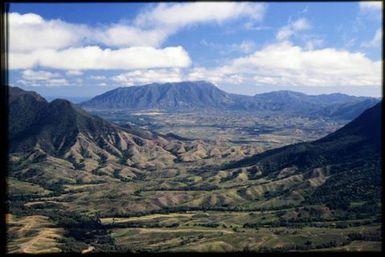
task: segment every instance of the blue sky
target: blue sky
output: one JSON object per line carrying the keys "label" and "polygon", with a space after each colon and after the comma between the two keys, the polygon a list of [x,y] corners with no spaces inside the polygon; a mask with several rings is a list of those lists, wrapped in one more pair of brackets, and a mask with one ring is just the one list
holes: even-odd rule
{"label": "blue sky", "polygon": [[381,2],[362,3],[358,2],[336,3],[314,2],[285,3],[241,2],[202,2],[188,3],[79,3],[45,4],[29,3],[11,4],[9,12],[10,46],[10,84],[38,92],[44,96],[67,97],[90,97],[117,87],[139,85],[155,82],[170,82],[188,80],[208,80],[229,93],[252,94],[283,89],[315,94],[339,92],[355,95],[381,96],[382,71],[382,6]]}

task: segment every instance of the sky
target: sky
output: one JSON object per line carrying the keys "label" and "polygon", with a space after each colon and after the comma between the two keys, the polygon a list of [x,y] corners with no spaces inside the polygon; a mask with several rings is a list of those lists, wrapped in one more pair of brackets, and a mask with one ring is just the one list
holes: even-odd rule
{"label": "sky", "polygon": [[9,85],[36,91],[45,97],[85,98],[94,96],[115,88],[153,83],[207,80],[226,92],[249,95],[279,90],[290,90],[311,94],[338,93],[382,97],[382,2],[217,2],[99,3],[10,3],[8,17],[9,41]]}

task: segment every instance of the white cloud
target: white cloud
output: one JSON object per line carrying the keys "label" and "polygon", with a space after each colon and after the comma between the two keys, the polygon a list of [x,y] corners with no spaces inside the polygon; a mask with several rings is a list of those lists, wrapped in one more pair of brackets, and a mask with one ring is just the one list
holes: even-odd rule
{"label": "white cloud", "polygon": [[361,53],[355,53],[331,48],[315,49],[305,49],[287,42],[270,45],[243,57],[232,59],[223,65],[214,68],[196,67],[189,69],[164,69],[138,70],[121,74],[113,77],[113,81],[125,86],[140,85],[155,82],[175,82],[188,80],[192,81],[197,80],[206,80],[214,83],[218,85],[231,84],[238,85],[243,84],[254,85],[303,86],[323,86],[327,87],[350,86],[381,86],[381,61],[374,62]]}
{"label": "white cloud", "polygon": [[383,5],[382,1],[361,1],[359,4],[360,10],[364,12],[379,11],[381,11],[383,7]]}
{"label": "white cloud", "polygon": [[225,74],[220,71],[220,68],[212,69],[207,69],[203,67],[197,67],[193,69],[186,75],[187,80],[193,80],[191,81],[198,80],[206,80],[211,82],[218,83],[224,82],[227,83],[226,79]]}
{"label": "white cloud", "polygon": [[[93,56],[84,54],[98,50],[86,45],[93,44],[103,44],[111,46],[143,46],[158,45],[166,39],[168,35],[162,30],[145,31],[139,28],[132,27],[125,25],[115,24],[91,28],[85,25],[67,23],[60,20],[44,20],[41,16],[31,13],[25,14],[9,13],[9,23],[10,37],[9,42],[11,59],[10,64],[10,69],[25,68],[32,68],[38,61],[44,66],[49,63],[55,68],[71,68],[76,69],[76,64],[70,65],[66,65],[66,60],[73,60],[77,62],[79,58],[75,58],[72,54],[77,51],[84,58],[78,63],[80,68],[83,64],[94,62]],[[115,52],[113,60],[106,60],[111,63],[119,59],[118,53],[123,53],[120,59],[126,58],[124,53],[137,51],[137,48],[126,48],[115,50],[111,50],[107,48],[103,50],[100,48],[98,53],[103,52],[105,56],[113,57],[113,54],[109,55],[108,52]],[[174,50],[166,50],[168,56],[173,54],[169,52],[175,50],[175,55],[186,52],[176,47]],[[59,55],[64,60],[63,67],[57,64]],[[170,65],[180,60],[185,61],[186,58],[177,58],[171,61]],[[146,54],[151,48],[143,49],[145,56],[141,56],[148,59]],[[156,49],[158,53],[163,49]],[[159,54],[155,54],[156,58],[159,58]],[[140,51],[136,56],[140,57]],[[164,60],[171,60],[168,57]],[[37,56],[42,53],[41,57]],[[163,63],[160,67],[164,67]],[[88,65],[83,65],[83,68]]]}
{"label": "white cloud", "polygon": [[276,34],[276,38],[280,41],[287,40],[293,35],[297,32],[310,29],[312,27],[311,26],[308,21],[304,18],[300,18],[295,21],[279,29],[278,33]]}
{"label": "white cloud", "polygon": [[[246,17],[250,20],[258,21],[262,19],[265,11],[265,5],[261,3],[241,3],[229,2],[219,3],[198,2],[194,3],[185,3],[159,4],[138,14],[131,23],[123,22],[99,25],[92,27],[82,24],[69,23],[58,19],[52,20],[47,20],[37,14],[29,13],[25,14],[9,13],[9,21],[10,69],[26,69],[38,66],[60,69],[126,69],[149,68],[184,67],[190,65],[190,59],[183,47],[168,47],[164,49],[159,49],[162,43],[170,36],[186,26],[203,23],[222,22],[242,17]],[[100,46],[91,45],[103,45],[104,49]],[[117,47],[121,49],[109,49]]]}
{"label": "white cloud", "polygon": [[127,46],[151,46],[158,47],[169,37],[171,33],[166,28],[162,28],[151,30],[143,30],[143,29],[120,24],[116,24],[104,30],[100,29],[95,31],[93,35],[95,40],[110,46],[124,47]]}
{"label": "white cloud", "polygon": [[86,26],[78,24],[72,24],[66,23],[60,20],[51,20],[47,21],[37,14],[29,13],[25,14],[13,13],[9,13],[9,48],[11,52],[17,51],[20,52],[27,52],[42,49],[62,49],[69,46],[73,46],[80,43],[83,38],[88,36],[89,31]]}
{"label": "white cloud", "polygon": [[9,18],[10,40],[9,38],[10,51],[19,51],[28,52],[41,49],[63,49],[67,47],[83,46],[87,44],[97,44],[101,43],[107,46],[112,47],[149,46],[158,47],[170,36],[186,26],[201,23],[222,22],[241,17],[248,17],[249,19],[258,21],[262,19],[265,11],[265,5],[261,3],[245,3],[225,2],[221,3],[209,2],[197,2],[195,3],[178,3],[166,4],[162,3],[153,8],[138,14],[132,23],[122,22],[111,24],[105,24],[94,27],[90,27],[83,24],[68,23],[58,19],[52,20],[46,20],[42,17],[33,13],[22,14],[16,13],[10,13]]}
{"label": "white cloud", "polygon": [[29,70],[24,70],[22,73],[22,78],[25,80],[46,80],[54,78],[60,77],[61,75],[57,73],[54,73],[46,71],[35,71],[28,69]]}
{"label": "white cloud", "polygon": [[195,68],[187,77],[191,79],[204,79],[211,80],[217,83],[231,83],[235,84],[240,83],[274,85],[311,86],[377,86],[381,85],[381,61],[374,62],[361,53],[352,53],[347,51],[328,48],[313,50],[305,50],[299,46],[295,46],[288,42],[284,42],[268,46],[257,51],[252,54],[241,58],[237,58],[222,66],[213,69]]}
{"label": "white cloud", "polygon": [[82,24],[68,23],[61,20],[46,20],[37,14],[29,13],[25,14],[13,13],[9,13],[9,20],[10,40],[9,38],[10,51],[28,52],[41,49],[63,49],[69,47],[81,46],[87,44],[92,44],[101,43],[110,46],[158,46],[169,36],[161,30],[146,30],[123,24],[109,24],[97,27],[90,27]]}
{"label": "white cloud", "polygon": [[380,27],[376,32],[372,39],[370,41],[364,42],[362,44],[363,47],[369,47],[367,48],[374,47],[380,47],[382,42],[382,30]]}
{"label": "white cloud", "polygon": [[88,46],[90,47],[72,48],[61,50],[46,49],[44,50],[37,50],[30,53],[9,53],[9,64],[12,69],[28,69],[39,66],[48,68],[76,70],[95,69],[105,70],[112,69],[121,69],[125,70],[134,69],[157,68],[174,67],[186,67],[190,65],[191,61],[187,52],[181,47],[170,47],[159,49],[148,47],[133,47],[114,50],[110,49],[102,49],[97,46]]}
{"label": "white cloud", "polygon": [[59,79],[38,80],[24,80],[22,79],[17,81],[17,85],[18,84],[26,86],[31,86],[35,87],[44,86],[48,87],[63,86],[69,85],[69,83],[66,79],[62,78],[57,78]]}
{"label": "white cloud", "polygon": [[197,2],[193,3],[160,3],[155,8],[151,8],[141,13],[136,17],[131,25],[123,24],[116,24],[103,31],[99,31],[95,34],[97,39],[108,45],[121,46],[159,46],[170,36],[174,34],[181,29],[187,26],[198,24],[215,22],[220,23],[230,20],[242,17],[246,17],[252,20],[259,21],[262,19],[265,11],[265,5],[261,3],[246,3],[224,2],[220,3],[212,2]]}
{"label": "white cloud", "polygon": [[157,82],[163,83],[168,82],[178,82],[184,80],[180,69],[160,69],[138,70],[132,71],[118,75],[113,77],[112,80],[120,84],[127,86],[146,84]]}
{"label": "white cloud", "polygon": [[190,25],[199,23],[214,22],[220,23],[230,19],[234,19],[240,17],[247,17],[254,20],[262,20],[265,10],[265,5],[261,3],[249,3],[243,2],[239,3],[233,2],[195,2],[193,3],[185,3],[169,4],[161,3],[155,8],[147,11],[137,16],[135,23],[137,26],[144,27],[167,27],[177,29]]}
{"label": "white cloud", "polygon": [[41,70],[36,71],[28,69],[29,70],[24,70],[22,73],[22,79],[20,79],[17,83],[19,84],[31,86],[62,86],[67,85],[69,84],[67,80],[60,75],[62,74]]}

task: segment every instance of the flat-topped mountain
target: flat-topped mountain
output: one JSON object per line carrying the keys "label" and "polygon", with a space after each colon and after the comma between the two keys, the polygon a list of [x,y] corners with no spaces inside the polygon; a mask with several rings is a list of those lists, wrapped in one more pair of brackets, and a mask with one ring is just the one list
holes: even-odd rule
{"label": "flat-topped mountain", "polygon": [[224,108],[232,105],[233,101],[231,95],[219,89],[209,82],[201,81],[195,82],[167,83],[162,84],[158,83],[150,84],[143,86],[122,87],[107,92],[101,95],[97,96],[82,104],[83,107],[112,108],[147,109],[152,108],[172,109],[174,108],[183,109],[190,108]]}
{"label": "flat-topped mountain", "polygon": [[221,90],[211,83],[203,81],[186,81],[188,82],[168,83],[157,83],[140,86],[124,87],[118,88],[97,96],[81,104],[81,107],[93,109],[126,109],[135,110],[158,109],[174,112],[198,110],[236,111],[259,112],[277,112],[305,116],[320,116],[343,119],[352,119],[359,115],[362,111],[374,105],[378,100],[374,98],[366,97],[358,97],[341,94],[307,95],[302,93],[287,91],[278,91],[267,93],[258,94],[251,96],[231,94]]}

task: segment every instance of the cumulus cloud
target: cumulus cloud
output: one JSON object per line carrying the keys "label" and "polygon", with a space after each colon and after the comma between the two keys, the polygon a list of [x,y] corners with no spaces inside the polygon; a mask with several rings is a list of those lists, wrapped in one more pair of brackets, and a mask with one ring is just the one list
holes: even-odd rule
{"label": "cumulus cloud", "polygon": [[120,84],[127,86],[145,84],[157,82],[163,83],[170,82],[178,82],[184,80],[181,70],[173,68],[174,69],[158,69],[140,70],[136,70],[121,74],[113,77],[112,80]]}
{"label": "cumulus cloud", "polygon": [[227,65],[211,69],[207,69],[203,67],[196,67],[186,74],[186,80],[207,80],[216,84],[222,84],[220,83],[229,84],[238,84],[242,83],[247,82],[247,74],[245,74],[240,70],[231,70],[232,68]]}
{"label": "cumulus cloud", "polygon": [[[187,52],[181,47],[169,47],[162,49],[151,47],[132,47],[116,49],[104,48],[97,46],[87,46],[86,43],[104,41],[113,45],[119,45],[119,42],[109,42],[103,39],[103,35],[110,40],[114,41],[117,38],[130,38],[138,41],[132,44],[143,44],[147,41],[151,43],[139,30],[134,30],[135,34],[119,34],[121,28],[114,25],[106,29],[98,28],[90,28],[84,25],[78,24],[71,24],[58,20],[44,20],[41,16],[30,13],[27,14],[9,13],[10,38],[9,43],[10,47],[9,60],[9,67],[12,69],[30,69],[38,66],[48,68],[79,70],[90,69],[132,69],[141,68],[184,67],[190,65],[191,61]],[[75,75],[81,71],[69,71],[68,75]],[[138,39],[144,41],[140,43]]]}
{"label": "cumulus cloud", "polygon": [[330,48],[326,48],[313,50],[306,50],[298,46],[295,46],[288,42],[281,43],[270,45],[244,57],[234,59],[222,66],[213,69],[197,68],[190,73],[187,77],[197,79],[207,79],[219,83],[248,83],[274,85],[315,86],[377,86],[381,85],[381,61],[374,62],[361,53],[352,53],[347,51]]}
{"label": "cumulus cloud", "polygon": [[308,21],[304,18],[300,18],[295,21],[279,29],[278,33],[276,34],[276,38],[280,41],[287,40],[293,35],[297,32],[310,29],[311,27]]}
{"label": "cumulus cloud", "polygon": [[[381,85],[381,62],[374,62],[361,53],[356,53],[330,48],[319,48],[324,44],[321,38],[309,38],[303,48],[292,44],[288,40],[299,32],[310,29],[312,25],[304,18],[297,19],[278,30],[276,37],[280,43],[272,44],[255,51],[256,45],[251,41],[245,41],[234,44],[223,44],[225,51],[237,51],[245,56],[233,59],[215,68],[196,67],[183,69],[191,66],[190,57],[183,47],[179,46],[160,48],[166,39],[181,29],[198,24],[213,23],[221,24],[244,16],[254,26],[264,17],[265,5],[260,3],[234,2],[211,3],[198,2],[196,3],[164,3],[155,5],[143,11],[130,22],[122,22],[92,27],[81,24],[68,23],[61,20],[47,20],[36,14],[25,14],[11,13],[9,18],[10,24],[10,46],[9,63],[11,69],[25,69],[18,84],[41,85],[45,83],[51,86],[65,85],[70,83],[58,73],[40,70],[44,68],[65,69],[67,76],[82,76],[84,70],[125,70],[122,74],[112,77],[112,81],[126,86],[156,82],[173,82],[185,80],[208,80],[217,84],[225,83],[230,84],[246,83],[253,84],[307,86],[350,86]],[[380,28],[369,42],[363,43],[367,48],[381,43],[382,33]],[[360,3],[360,10],[364,12],[371,10],[382,10],[382,5],[375,3],[368,4]],[[101,76],[91,76],[101,87],[106,85]]]}
{"label": "cumulus cloud", "polygon": [[155,69],[148,71],[138,70],[118,75],[113,78],[114,81],[122,85],[136,85],[145,84],[153,82],[174,82],[186,80],[207,80],[219,85],[222,84],[251,84],[258,85],[262,84],[266,85],[317,86],[377,86],[381,85],[381,61],[374,62],[361,53],[354,53],[342,50],[338,50],[333,48],[311,49],[307,49],[296,46],[287,41],[267,46],[253,53],[240,58],[236,58],[229,61],[223,65],[214,68],[196,67],[187,70],[177,69]]}
{"label": "cumulus cloud", "polygon": [[46,20],[42,17],[33,13],[22,14],[14,13],[9,13],[10,43],[10,51],[29,51],[41,49],[61,49],[71,46],[102,43],[111,47],[149,46],[158,47],[171,35],[175,33],[182,28],[189,25],[212,22],[222,22],[241,17],[247,17],[253,20],[261,20],[264,14],[265,9],[265,5],[261,3],[244,3],[226,2],[220,3],[199,2],[195,3],[184,3],[160,4],[139,14],[132,23],[122,22],[111,24],[106,24],[96,27],[90,27],[83,24],[78,24],[65,22],[59,19],[51,20]]}
{"label": "cumulus cloud", "polygon": [[95,34],[97,39],[108,45],[123,46],[140,45],[159,46],[170,36],[187,26],[198,24],[211,23],[213,22],[220,23],[242,17],[246,17],[255,21],[259,21],[263,18],[265,10],[265,4],[259,3],[210,2],[198,2],[194,3],[161,3],[154,8],[151,8],[139,14],[135,19],[131,25],[123,24],[116,24],[103,31],[99,31]]}
{"label": "cumulus cloud", "polygon": [[262,20],[265,10],[265,5],[261,3],[247,3],[243,2],[239,3],[233,2],[196,2],[194,3],[188,3],[168,4],[164,3],[160,4],[155,8],[147,11],[141,14],[136,18],[135,23],[137,26],[148,27],[161,27],[165,26],[177,29],[188,25],[209,22],[216,22],[220,23],[230,19],[241,17],[247,17],[256,20]]}
{"label": "cumulus cloud", "polygon": [[29,69],[35,67],[40,67],[75,70],[96,69],[104,70],[113,69],[121,69],[125,70],[143,68],[141,69],[159,67],[186,67],[190,65],[191,61],[187,52],[181,47],[170,47],[159,49],[148,47],[133,47],[114,50],[110,49],[101,49],[98,45],[78,48],[70,48],[62,50],[56,50],[50,49],[38,50],[28,53],[19,53],[11,52],[9,55],[9,63],[11,68],[16,69]]}
{"label": "cumulus cloud", "polygon": [[265,5],[261,3],[241,3],[229,2],[217,3],[200,2],[196,3],[176,3],[158,4],[138,14],[130,23],[124,21],[113,24],[105,24],[92,27],[82,24],[69,23],[59,19],[47,20],[37,14],[31,13],[24,14],[14,13],[9,13],[9,23],[10,69],[26,69],[38,66],[60,69],[127,69],[177,67],[187,67],[191,62],[187,53],[182,47],[171,47],[159,49],[163,42],[170,36],[186,26],[197,24],[215,22],[220,23],[241,17],[247,17],[251,20],[259,21],[264,17]]}
{"label": "cumulus cloud", "polygon": [[196,24],[201,24],[213,22],[221,23],[230,20],[242,17],[247,17],[251,20],[260,21],[263,17],[265,10],[265,5],[261,3],[240,3],[224,2],[220,3],[212,2],[197,2],[195,3],[159,3],[156,7],[147,9],[138,15],[131,24],[123,23],[113,24],[105,28],[94,29],[93,33],[88,33],[92,39],[107,45],[120,47],[129,46],[148,46],[159,47],[169,37],[185,27]]}
{"label": "cumulus cloud", "polygon": [[31,13],[24,14],[14,13],[10,13],[8,17],[9,21],[9,50],[12,52],[26,52],[43,49],[62,49],[69,46],[73,46],[80,43],[83,39],[89,35],[89,31],[86,26],[79,24],[71,24],[58,20],[45,20],[39,15]]}
{"label": "cumulus cloud", "polygon": [[96,44],[98,43],[116,47],[139,46],[158,46],[169,36],[162,30],[144,30],[125,24],[108,24],[97,27],[90,27],[83,24],[69,23],[58,19],[52,20],[46,20],[42,17],[33,13],[22,14],[16,13],[10,13],[9,16],[9,39],[10,51],[20,51],[25,52],[43,49],[62,49],[68,47],[73,47],[88,44]]}

